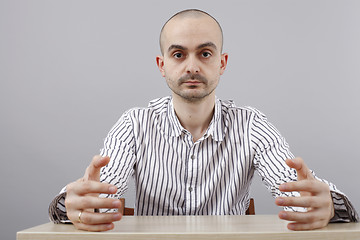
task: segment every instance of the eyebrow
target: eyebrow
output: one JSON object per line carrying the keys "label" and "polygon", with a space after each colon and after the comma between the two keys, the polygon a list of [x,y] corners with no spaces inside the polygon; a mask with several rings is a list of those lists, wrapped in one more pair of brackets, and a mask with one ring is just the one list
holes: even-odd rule
{"label": "eyebrow", "polygon": [[172,45],[168,48],[168,52],[169,52],[174,49],[185,50],[186,50],[188,49],[180,45],[174,44]]}
{"label": "eyebrow", "polygon": [[210,47],[215,49],[216,51],[217,48],[215,44],[211,42],[207,42],[203,44],[202,44],[197,47],[197,49],[205,48],[206,47]]}
{"label": "eyebrow", "polygon": [[[210,47],[215,49],[216,50],[217,48],[215,44],[211,42],[207,42],[202,44],[201,44],[195,48],[198,49],[196,50],[201,49],[206,47]],[[168,53],[169,52],[174,49],[184,50],[182,51],[189,49],[181,45],[175,44],[171,45],[168,49]]]}

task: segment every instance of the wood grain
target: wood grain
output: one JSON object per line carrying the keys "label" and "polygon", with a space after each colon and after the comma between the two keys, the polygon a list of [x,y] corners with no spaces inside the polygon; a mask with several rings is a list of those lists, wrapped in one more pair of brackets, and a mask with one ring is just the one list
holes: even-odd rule
{"label": "wood grain", "polygon": [[360,239],[360,224],[356,223],[333,223],[322,229],[310,231],[303,231],[297,232],[291,231],[286,228],[287,222],[281,220],[275,215],[248,215],[246,216],[124,216],[122,220],[115,223],[115,227],[112,231],[98,233],[76,230],[73,225],[48,223],[18,232],[17,237],[18,240],[52,240],[67,239],[76,240],[95,239],[99,240],[104,239],[110,240],[114,239],[130,239],[134,240],[153,239],[195,239],[222,239],[226,240],[235,239],[251,239],[249,240],[262,239],[278,240],[285,239],[325,239],[329,240],[338,239]]}

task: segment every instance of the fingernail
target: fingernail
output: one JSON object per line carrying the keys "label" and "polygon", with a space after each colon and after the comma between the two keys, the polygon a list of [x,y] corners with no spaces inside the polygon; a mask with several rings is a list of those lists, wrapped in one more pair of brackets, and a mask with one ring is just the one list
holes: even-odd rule
{"label": "fingernail", "polygon": [[295,230],[295,226],[292,224],[288,224],[287,226],[289,230]]}
{"label": "fingernail", "polygon": [[279,217],[283,219],[287,217],[287,214],[284,212],[280,212],[279,215]]}
{"label": "fingernail", "polygon": [[280,185],[279,188],[280,191],[285,191],[287,187],[285,183],[284,183]]}
{"label": "fingernail", "polygon": [[119,200],[115,200],[115,202],[114,200],[112,204],[114,208],[119,208],[120,206],[120,201]]}
{"label": "fingernail", "polygon": [[293,166],[295,163],[294,159],[288,159],[285,161],[288,161],[287,165],[288,164],[289,166],[289,164]]}
{"label": "fingernail", "polygon": [[112,187],[109,187],[109,191],[110,193],[114,193],[118,190],[113,186],[110,186]]}
{"label": "fingernail", "polygon": [[277,200],[276,200],[279,205],[283,205],[285,201],[283,201],[285,200],[281,198],[277,198]]}
{"label": "fingernail", "polygon": [[118,213],[114,215],[113,218],[114,221],[117,221],[121,219],[121,214]]}

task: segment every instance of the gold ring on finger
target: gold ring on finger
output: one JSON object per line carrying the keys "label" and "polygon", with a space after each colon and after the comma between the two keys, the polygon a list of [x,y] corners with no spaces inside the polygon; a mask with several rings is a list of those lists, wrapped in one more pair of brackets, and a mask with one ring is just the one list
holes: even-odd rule
{"label": "gold ring on finger", "polygon": [[82,223],[81,218],[82,212],[83,212],[81,209],[78,215],[78,222],[81,223]]}

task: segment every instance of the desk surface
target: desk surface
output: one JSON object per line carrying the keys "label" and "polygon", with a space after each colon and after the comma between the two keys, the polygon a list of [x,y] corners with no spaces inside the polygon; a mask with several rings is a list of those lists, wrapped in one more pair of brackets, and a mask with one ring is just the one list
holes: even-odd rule
{"label": "desk surface", "polygon": [[48,223],[18,232],[17,237],[18,240],[29,240],[34,239],[38,240],[47,239],[51,240],[68,239],[74,240],[97,239],[105,239],[109,240],[116,239],[176,239],[236,239],[312,239],[360,239],[360,224],[356,223],[342,223],[330,224],[326,227],[319,230],[294,232],[286,228],[287,222],[281,220],[275,215],[246,215],[244,216],[134,216],[124,216],[122,220],[115,223],[115,228],[107,232],[89,232],[77,230],[70,224],[58,224]]}

